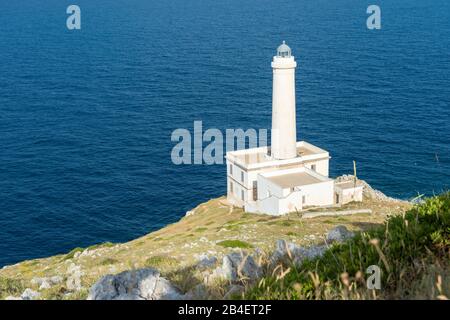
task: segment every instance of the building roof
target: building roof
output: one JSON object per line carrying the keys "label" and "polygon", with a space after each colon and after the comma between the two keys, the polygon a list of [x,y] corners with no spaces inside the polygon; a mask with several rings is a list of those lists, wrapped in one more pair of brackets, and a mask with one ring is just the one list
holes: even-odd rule
{"label": "building roof", "polygon": [[281,45],[277,48],[277,56],[280,57],[291,57],[291,48],[287,45],[286,44],[284,40]]}
{"label": "building roof", "polygon": [[341,189],[348,189],[361,188],[363,187],[360,183],[356,182],[356,185],[354,181],[344,181],[342,182],[337,182],[336,181],[335,186]]}
{"label": "building roof", "polygon": [[297,142],[297,151],[298,157],[292,159],[282,160],[278,160],[273,158],[268,155],[268,147],[263,147],[248,149],[227,152],[226,157],[229,160],[245,168],[249,169],[267,167],[289,164],[301,163],[306,161],[326,158],[330,158],[328,152],[305,141]]}
{"label": "building roof", "polygon": [[283,188],[287,188],[306,185],[314,184],[322,181],[305,172],[298,172],[296,173],[279,175],[277,176],[270,177],[267,179]]}
{"label": "building roof", "polygon": [[304,186],[324,182],[333,180],[305,167],[298,168],[279,170],[261,174],[261,176],[273,183],[284,189]]}

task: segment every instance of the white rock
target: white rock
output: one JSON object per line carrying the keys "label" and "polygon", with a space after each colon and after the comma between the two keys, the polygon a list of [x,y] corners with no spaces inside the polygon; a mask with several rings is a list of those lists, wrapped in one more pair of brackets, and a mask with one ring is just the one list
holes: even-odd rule
{"label": "white rock", "polygon": [[205,254],[201,254],[195,256],[198,261],[197,264],[197,268],[201,269],[205,269],[210,268],[216,265],[217,261],[217,258],[213,256],[211,257]]}
{"label": "white rock", "polygon": [[332,242],[343,242],[353,237],[354,237],[354,233],[349,231],[345,226],[341,225],[340,225],[328,231],[326,238],[327,242],[331,243]]}
{"label": "white rock", "polygon": [[21,299],[24,300],[34,300],[39,298],[41,294],[40,293],[33,290],[29,288],[28,288],[24,290],[24,291],[21,295]]}
{"label": "white rock", "polygon": [[87,300],[177,300],[185,298],[168,280],[160,276],[159,272],[151,267],[145,269],[141,269],[123,272],[116,275],[108,275],[103,277],[92,286]]}
{"label": "white rock", "polygon": [[279,263],[291,261],[296,265],[300,265],[305,259],[313,259],[317,257],[322,256],[327,248],[323,245],[313,246],[305,248],[300,246],[293,243],[287,242],[284,240],[278,240],[276,244],[276,248],[272,255],[270,259],[271,264],[275,265]]}
{"label": "white rock", "polygon": [[31,280],[31,284],[39,286],[39,290],[48,289],[57,284],[61,283],[63,279],[61,276],[53,276],[51,277],[36,277]]}
{"label": "white rock", "polygon": [[223,257],[222,266],[215,269],[211,275],[209,280],[213,280],[218,278],[224,280],[228,280],[233,282],[238,280],[241,278],[245,278],[253,280],[259,278],[262,274],[261,268],[255,261],[251,255],[249,255],[243,251],[238,252],[233,252]]}
{"label": "white rock", "polygon": [[66,283],[66,288],[71,291],[78,291],[82,289],[81,278],[84,274],[85,273],[81,271],[81,267],[72,263],[69,267],[67,271],[68,277]]}
{"label": "white rock", "polygon": [[50,283],[47,279],[44,279],[39,287],[39,290],[42,290],[51,288],[52,285]]}

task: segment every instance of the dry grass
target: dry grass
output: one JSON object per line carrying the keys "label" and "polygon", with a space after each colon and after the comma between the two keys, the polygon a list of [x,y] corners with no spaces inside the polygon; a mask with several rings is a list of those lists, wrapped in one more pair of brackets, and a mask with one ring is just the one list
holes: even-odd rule
{"label": "dry grass", "polygon": [[[304,220],[296,213],[281,217],[272,217],[245,213],[242,209],[229,206],[223,197],[202,204],[193,210],[193,214],[183,218],[178,222],[135,240],[121,244],[107,244],[92,246],[85,249],[77,248],[67,254],[23,262],[0,270],[0,278],[20,282],[24,287],[37,288],[29,282],[35,277],[66,275],[69,265],[73,263],[81,267],[83,274],[82,283],[87,288],[104,275],[132,269],[154,266],[158,268],[164,276],[178,284],[186,292],[202,280],[202,274],[193,267],[196,263],[196,255],[203,254],[213,255],[219,258],[233,250],[232,246],[223,246],[219,243],[243,243],[247,246],[271,252],[277,239],[285,239],[300,245],[309,245],[323,241],[323,235],[330,229],[337,225],[345,225],[351,230],[366,230],[382,223],[388,215],[404,212],[410,206],[405,203],[367,201],[363,203],[350,204],[344,208],[355,209],[371,209],[373,213],[341,217],[324,217]],[[43,293],[46,298],[60,299],[65,298],[83,298],[88,291],[66,295],[64,282]],[[11,294],[0,286],[0,298]],[[212,296],[224,294],[219,286],[215,291]]]}

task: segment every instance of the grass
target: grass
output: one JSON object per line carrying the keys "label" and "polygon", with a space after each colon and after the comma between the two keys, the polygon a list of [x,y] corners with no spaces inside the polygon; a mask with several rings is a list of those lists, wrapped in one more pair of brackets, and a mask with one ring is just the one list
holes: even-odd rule
{"label": "grass", "polygon": [[106,242],[104,243],[92,245],[86,248],[86,249],[79,247],[75,248],[68,253],[64,256],[63,255],[63,260],[66,260],[73,259],[76,253],[79,252],[81,253],[82,252],[86,250],[95,250],[101,248],[109,248],[114,246],[116,244],[114,244],[110,242]]}
{"label": "grass", "polygon": [[87,247],[87,250],[93,250],[101,248],[109,248],[114,246],[116,244],[109,242],[105,242],[105,243],[90,245],[92,246]]}
{"label": "grass", "polygon": [[84,249],[80,247],[76,247],[78,248],[75,248],[68,253],[63,257],[63,260],[66,260],[73,259],[75,255],[77,252],[81,252],[85,250]]}
{"label": "grass", "polygon": [[217,245],[228,248],[253,248],[253,245],[250,244],[246,242],[239,240],[223,240],[225,241],[218,242]]}
{"label": "grass", "polygon": [[276,225],[286,227],[292,226],[296,222],[292,220],[277,220],[275,221],[271,221],[266,224],[271,225]]}
{"label": "grass", "polygon": [[[428,199],[425,203],[414,207],[403,215],[390,216],[384,225],[358,234],[352,239],[342,244],[333,245],[322,257],[306,261],[299,267],[288,265],[279,267],[279,273],[265,277],[256,285],[247,289],[245,299],[367,299],[378,298],[389,299],[425,297],[429,299],[449,297],[450,291],[449,267],[450,241],[450,192]],[[380,291],[368,290],[364,279],[366,270],[371,265],[380,266],[382,287]],[[288,272],[282,272],[290,267]]]}
{"label": "grass", "polygon": [[[326,217],[332,224],[327,225],[322,222],[326,218],[314,218],[304,222],[296,215],[290,215],[288,219],[284,217],[273,217],[244,213],[242,209],[228,206],[225,202],[225,197],[220,197],[199,205],[193,215],[183,218],[179,221],[135,240],[120,244],[109,243],[91,246],[87,249],[97,251],[91,255],[79,254],[88,248],[77,248],[66,254],[19,263],[0,270],[0,279],[15,279],[7,285],[0,286],[0,298],[10,295],[19,296],[25,288],[41,291],[43,299],[73,299],[85,297],[85,293],[69,292],[65,286],[65,281],[49,289],[40,290],[30,281],[36,277],[49,277],[57,275],[65,277],[72,262],[83,270],[82,283],[86,290],[101,277],[112,272],[111,266],[114,266],[114,273],[145,267],[155,267],[166,277],[187,291],[205,278],[202,272],[196,268],[188,268],[196,265],[198,255],[210,252],[220,260],[223,256],[236,248],[250,249],[255,246],[265,252],[270,252],[278,239],[287,238],[290,231],[296,233],[288,238],[300,245],[310,245],[311,241],[303,237],[313,234],[324,234],[335,225],[342,224],[355,231],[372,227],[373,223],[382,223],[385,219],[386,214],[394,212],[401,213],[411,206],[400,203],[369,201],[357,204],[358,208],[372,209],[374,214],[370,216],[354,215],[347,222],[341,223],[335,217]],[[208,288],[209,297],[222,298],[226,292],[226,286]],[[236,242],[232,240],[222,241],[228,239],[242,239],[242,234],[246,235],[245,241]],[[293,226],[283,226],[282,221],[293,221]],[[194,232],[200,228],[205,228],[207,224],[208,229],[200,232]],[[280,223],[269,225],[269,222],[281,221]],[[429,277],[434,277],[431,271]],[[14,286],[19,289],[14,291]]]}
{"label": "grass", "polygon": [[99,263],[102,265],[108,265],[115,264],[119,262],[117,259],[110,258],[106,258],[104,259]]}
{"label": "grass", "polygon": [[178,263],[178,260],[172,257],[159,255],[154,256],[150,257],[145,261],[145,265],[146,267],[150,267],[159,268],[165,266],[169,266],[174,265]]}
{"label": "grass", "polygon": [[22,281],[19,280],[0,277],[0,298],[4,298],[8,296],[20,296],[20,295],[24,290],[25,289],[23,285]]}

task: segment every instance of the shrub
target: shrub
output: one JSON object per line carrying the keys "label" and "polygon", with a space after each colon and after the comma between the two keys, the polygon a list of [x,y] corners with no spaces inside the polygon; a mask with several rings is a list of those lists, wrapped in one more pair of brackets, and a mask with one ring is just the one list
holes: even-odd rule
{"label": "shrub", "polygon": [[384,225],[356,235],[353,239],[341,244],[336,244],[326,251],[322,257],[305,261],[300,268],[291,265],[291,271],[280,279],[275,276],[264,278],[258,285],[249,289],[246,294],[247,299],[313,299],[346,298],[351,291],[357,297],[361,294],[368,294],[363,277],[366,269],[369,265],[378,265],[382,272],[382,288],[385,295],[398,291],[399,287],[412,282],[416,279],[420,279],[423,269],[419,269],[416,265],[431,265],[437,261],[448,261],[450,238],[450,192],[427,199],[423,204],[417,205],[403,215],[399,215],[388,218]]}

